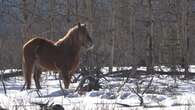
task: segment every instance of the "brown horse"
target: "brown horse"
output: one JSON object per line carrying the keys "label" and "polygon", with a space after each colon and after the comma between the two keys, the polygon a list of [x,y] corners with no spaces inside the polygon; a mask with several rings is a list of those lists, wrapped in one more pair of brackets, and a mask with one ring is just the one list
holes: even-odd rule
{"label": "brown horse", "polygon": [[72,75],[73,75],[77,68],[79,64],[80,51],[82,46],[89,49],[94,46],[88,32],[85,24],[80,24],[79,22],[79,24],[70,29],[64,37],[55,42],[48,40],[40,38],[34,38],[28,41],[23,47],[23,68],[25,81],[24,88],[27,86],[26,89],[30,89],[31,85],[31,79],[33,71],[34,71],[34,79],[37,90],[41,88],[39,80],[40,78],[41,73],[40,69],[36,69],[39,68],[43,68],[47,70],[57,71],[60,72],[60,78],[61,76],[65,87],[66,88],[68,88],[71,80]]}

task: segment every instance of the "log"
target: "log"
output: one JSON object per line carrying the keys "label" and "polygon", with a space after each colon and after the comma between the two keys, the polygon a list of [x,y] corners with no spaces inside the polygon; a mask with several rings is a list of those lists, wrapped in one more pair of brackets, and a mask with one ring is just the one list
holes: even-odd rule
{"label": "log", "polygon": [[22,70],[19,70],[17,71],[4,74],[6,73],[2,74],[0,74],[0,77],[4,77],[2,78],[6,79],[11,77],[22,76],[23,74]]}
{"label": "log", "polygon": [[[155,74],[160,75],[173,75],[177,76],[184,75],[194,76],[195,74],[195,73],[191,72],[187,72],[189,73],[187,75],[186,72],[181,72],[177,71],[171,72],[172,71],[167,72],[161,71],[154,71],[151,73],[146,72],[148,71],[140,70],[136,70],[136,75],[157,75]],[[119,71],[109,72],[100,76],[101,77],[117,77],[128,76],[131,72],[131,70],[121,70]]]}

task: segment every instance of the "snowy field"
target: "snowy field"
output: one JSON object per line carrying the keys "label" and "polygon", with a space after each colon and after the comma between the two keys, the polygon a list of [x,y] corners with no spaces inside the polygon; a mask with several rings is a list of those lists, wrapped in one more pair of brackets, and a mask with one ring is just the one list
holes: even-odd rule
{"label": "snowy field", "polygon": [[[33,103],[44,103],[49,102],[49,104],[58,104],[63,105],[65,110],[195,110],[195,77],[188,80],[181,80],[176,77],[172,76],[162,76],[156,75],[150,77],[142,78],[143,81],[141,81],[136,78],[130,78],[128,82],[123,86],[119,92],[117,91],[120,86],[126,78],[107,78],[108,80],[101,79],[101,83],[102,87],[99,91],[92,91],[81,94],[74,92],[78,85],[78,83],[71,83],[70,88],[66,90],[64,95],[60,89],[59,81],[55,79],[54,75],[43,74],[41,84],[43,88],[40,91],[39,96],[35,89],[20,91],[24,82],[23,77],[16,77],[7,79],[5,82],[7,90],[7,95],[4,94],[4,90],[2,85],[0,82],[0,106],[7,109],[12,110],[39,110],[40,107]],[[138,86],[140,89],[140,93],[146,88],[150,81],[152,77],[153,77],[153,81],[149,89],[142,95],[144,102],[144,106],[139,106],[140,102],[139,97],[131,90],[138,90]],[[32,88],[35,88],[33,80],[33,84]],[[192,67],[191,71],[194,72]]]}

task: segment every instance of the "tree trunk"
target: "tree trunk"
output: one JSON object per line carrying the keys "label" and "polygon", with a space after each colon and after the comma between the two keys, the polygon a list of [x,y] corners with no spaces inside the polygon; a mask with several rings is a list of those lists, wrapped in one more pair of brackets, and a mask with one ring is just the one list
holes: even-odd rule
{"label": "tree trunk", "polygon": [[148,20],[149,23],[147,36],[148,42],[148,47],[147,45],[148,49],[148,57],[147,55],[148,59],[147,70],[149,73],[153,71],[153,50],[154,52],[153,47],[153,32],[154,34],[153,29],[153,25],[154,27],[153,21],[154,23],[153,13],[151,0],[148,0],[148,10],[147,10],[149,21]]}
{"label": "tree trunk", "polygon": [[22,11],[21,9],[23,17],[22,30],[21,29],[22,33],[21,31],[23,39],[22,43],[24,43],[27,39],[28,41],[27,35],[28,37],[27,30],[27,22],[28,18],[27,5],[27,0],[22,0]]}

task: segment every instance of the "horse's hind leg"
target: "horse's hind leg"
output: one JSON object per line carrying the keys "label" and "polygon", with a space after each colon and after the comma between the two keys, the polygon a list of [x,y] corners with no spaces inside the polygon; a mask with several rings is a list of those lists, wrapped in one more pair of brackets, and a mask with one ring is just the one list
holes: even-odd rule
{"label": "horse's hind leg", "polygon": [[35,66],[34,71],[34,75],[33,75],[35,83],[35,85],[37,89],[41,89],[40,81],[41,71],[42,73],[41,69]]}
{"label": "horse's hind leg", "polygon": [[23,66],[24,75],[25,81],[25,85],[27,86],[26,89],[30,89],[31,85],[31,80],[32,76],[33,64],[34,66],[33,62],[28,61],[24,63]]}

